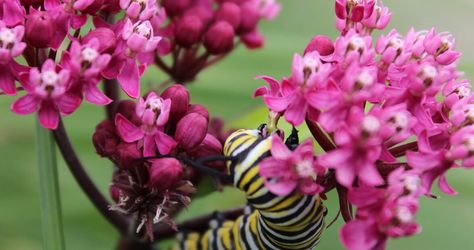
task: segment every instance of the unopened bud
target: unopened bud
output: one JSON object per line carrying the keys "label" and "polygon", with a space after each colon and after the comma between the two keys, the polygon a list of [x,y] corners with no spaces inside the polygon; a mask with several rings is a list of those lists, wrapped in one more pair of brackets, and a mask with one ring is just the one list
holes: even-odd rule
{"label": "unopened bud", "polygon": [[[212,156],[217,155],[221,155],[222,153],[223,147],[219,140],[215,137],[212,135],[208,133],[205,137],[204,139],[198,147],[190,153],[191,155],[197,159],[204,157]],[[216,161],[214,162],[210,162],[208,163],[209,165],[219,169],[224,169],[225,167],[225,162],[221,161]]]}
{"label": "unopened bud", "polygon": [[257,31],[252,31],[254,32],[247,33],[241,36],[242,43],[243,42],[246,46],[247,48],[252,49],[256,49],[260,48],[264,45],[265,39],[261,33]]}
{"label": "unopened bud", "polygon": [[174,84],[163,91],[161,95],[162,99],[171,99],[170,118],[171,121],[176,122],[183,117],[186,113],[188,109],[190,99],[188,90],[182,85],[178,84]]}
{"label": "unopened bud", "polygon": [[229,52],[233,49],[234,43],[234,39],[235,33],[233,27],[228,23],[224,21],[219,21],[211,26],[207,32],[204,41],[204,45],[208,51],[212,54],[224,54]]}
{"label": "unopened bud", "polygon": [[258,11],[259,10],[255,8],[255,5],[250,2],[247,2],[241,6],[241,22],[238,30],[240,34],[247,33],[252,31],[256,29],[260,16]]}
{"label": "unopened bud", "polygon": [[118,165],[121,168],[126,169],[130,169],[140,165],[141,162],[136,160],[142,157],[142,155],[136,143],[121,143],[117,146],[117,150],[116,153],[113,157],[115,161]]}
{"label": "unopened bud", "polygon": [[310,42],[305,49],[304,53],[306,56],[306,54],[311,52],[316,51],[322,56],[326,56],[332,54],[334,51],[334,46],[332,41],[329,37],[322,35],[316,35]]}
{"label": "unopened bud", "polygon": [[182,14],[185,9],[192,4],[190,0],[164,0],[162,4],[166,11],[166,13],[170,16],[176,16]]}
{"label": "unopened bud", "polygon": [[186,48],[190,47],[194,44],[198,43],[201,39],[204,27],[202,21],[198,16],[192,15],[186,15],[181,19],[179,20],[176,26],[175,30],[175,34],[176,42],[180,45]]}
{"label": "unopened bud", "polygon": [[82,38],[82,42],[85,44],[89,42],[90,40],[94,39],[98,39],[100,45],[99,52],[103,53],[104,52],[112,52],[115,50],[116,44],[116,38],[115,33],[111,30],[107,28],[98,28],[94,30],[93,30],[88,33]]}
{"label": "unopened bud", "polygon": [[52,18],[48,12],[44,11],[38,11],[33,8],[30,8],[30,13],[28,18],[26,22],[26,30],[25,37],[28,43],[33,46],[37,48],[44,48],[49,47],[50,42],[53,38],[54,34],[54,27]]}
{"label": "unopened bud", "polygon": [[240,8],[237,4],[229,2],[224,2],[220,7],[216,13],[216,20],[221,21],[225,21],[232,25],[234,29],[238,28],[241,22],[241,13]]}
{"label": "unopened bud", "polygon": [[31,6],[35,8],[36,8],[42,5],[44,1],[45,0],[20,0],[21,4],[27,8],[29,8]]}
{"label": "unopened bud", "polygon": [[119,139],[115,131],[115,126],[110,120],[105,120],[96,126],[96,130],[93,136],[93,143],[95,147],[98,154],[103,157],[108,157],[115,153],[118,142],[119,144]]}
{"label": "unopened bud", "polygon": [[206,135],[208,126],[208,122],[205,117],[197,113],[190,113],[185,116],[179,121],[177,125],[175,134],[175,138],[177,142],[180,147],[186,150],[191,150],[198,146],[202,142]]}
{"label": "unopened bud", "polygon": [[109,190],[110,197],[116,202],[114,203],[118,203],[120,199],[120,195],[121,191],[120,190],[117,186],[113,185],[110,185]]}
{"label": "unopened bud", "polygon": [[160,190],[166,190],[171,188],[177,184],[182,178],[183,173],[183,169],[179,161],[173,158],[163,158],[161,159],[153,160],[149,172],[149,185]]}
{"label": "unopened bud", "polygon": [[198,104],[192,104],[194,105],[190,105],[187,112],[188,114],[191,113],[197,113],[203,116],[208,120],[209,120],[209,113],[207,108],[202,105]]}

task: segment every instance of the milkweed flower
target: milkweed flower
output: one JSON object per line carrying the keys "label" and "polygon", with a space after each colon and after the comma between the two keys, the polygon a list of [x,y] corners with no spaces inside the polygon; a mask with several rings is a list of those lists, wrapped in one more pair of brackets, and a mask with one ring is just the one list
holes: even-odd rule
{"label": "milkweed flower", "polygon": [[52,61],[54,60],[49,59],[45,61],[40,70],[36,68],[32,68],[29,73],[24,74],[20,77],[22,86],[27,92],[27,94],[14,102],[11,107],[12,111],[21,115],[31,114],[37,111],[39,120],[43,127],[50,129],[57,129],[60,114],[67,115],[75,111],[81,103],[81,98],[67,91],[71,88],[70,74],[70,70],[62,69]]}
{"label": "milkweed flower", "polygon": [[155,156],[157,148],[161,154],[168,154],[175,148],[176,144],[175,140],[164,132],[164,127],[169,118],[171,103],[171,99],[163,99],[153,92],[152,92],[147,95],[146,99],[141,98],[136,108],[136,115],[139,117],[141,124],[136,125],[121,114],[117,114],[115,121],[119,134],[124,141],[130,143],[138,141],[143,149],[143,154],[145,157],[150,156]]}
{"label": "milkweed flower", "polygon": [[279,136],[273,136],[271,142],[271,157],[267,158],[260,163],[260,175],[264,178],[266,187],[274,194],[283,196],[288,195],[295,190],[302,193],[314,195],[323,191],[323,187],[316,183],[317,176],[325,173],[326,169],[317,163],[314,156],[314,150],[312,141],[308,140],[299,145],[293,152],[285,145]]}
{"label": "milkweed flower", "polygon": [[17,26],[13,28],[8,28],[4,22],[0,20],[0,89],[5,93],[9,95],[15,95],[16,93],[15,78],[23,71],[21,65],[17,64],[14,59],[22,54],[26,47],[26,43],[22,42],[25,30],[24,26]]}

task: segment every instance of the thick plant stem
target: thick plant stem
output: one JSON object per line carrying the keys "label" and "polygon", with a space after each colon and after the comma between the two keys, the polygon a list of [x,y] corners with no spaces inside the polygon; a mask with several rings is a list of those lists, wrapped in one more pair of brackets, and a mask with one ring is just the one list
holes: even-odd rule
{"label": "thick plant stem", "polygon": [[109,209],[109,204],[106,198],[102,194],[85,170],[76,153],[70,141],[63,124],[61,120],[58,127],[54,132],[55,139],[65,161],[71,172],[81,188],[95,206],[108,221],[118,229],[119,233],[126,234],[128,229],[129,221],[125,216]]}
{"label": "thick plant stem", "polygon": [[40,182],[41,219],[42,223],[43,249],[54,250],[60,250],[65,249],[65,245],[63,232],[61,207],[60,200],[60,194],[58,182],[58,177],[56,159],[54,142],[52,134],[50,131],[44,128],[37,122],[36,128],[37,152]]}
{"label": "thick plant stem", "polygon": [[319,126],[319,125],[313,122],[308,119],[306,119],[306,123],[311,133],[316,140],[324,151],[330,151],[336,148],[333,142],[330,140]]}

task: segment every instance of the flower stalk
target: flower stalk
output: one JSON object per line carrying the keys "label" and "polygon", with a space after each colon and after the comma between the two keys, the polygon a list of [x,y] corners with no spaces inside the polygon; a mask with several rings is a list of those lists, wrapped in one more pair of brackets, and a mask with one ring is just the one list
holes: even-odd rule
{"label": "flower stalk", "polygon": [[63,231],[61,206],[60,201],[60,193],[58,183],[57,163],[56,160],[55,149],[52,135],[50,131],[44,128],[37,121],[36,129],[37,149],[38,165],[40,181],[41,221],[42,219],[43,248],[45,249],[58,250],[65,249],[65,245]]}

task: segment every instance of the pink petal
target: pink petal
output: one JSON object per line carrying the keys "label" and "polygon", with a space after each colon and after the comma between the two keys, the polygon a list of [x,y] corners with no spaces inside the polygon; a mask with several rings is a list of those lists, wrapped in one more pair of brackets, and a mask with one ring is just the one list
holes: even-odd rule
{"label": "pink petal", "polygon": [[261,79],[265,81],[269,84],[270,88],[270,94],[272,95],[276,95],[278,94],[280,89],[279,82],[275,79],[271,77],[267,76],[259,76],[255,78],[257,79]]}
{"label": "pink petal", "polygon": [[280,177],[284,175],[286,170],[285,165],[285,161],[277,159],[273,157],[269,157],[262,161],[259,167],[259,172],[261,176],[266,177]]}
{"label": "pink petal", "polygon": [[140,128],[136,126],[125,117],[121,114],[120,113],[116,115],[115,120],[115,124],[117,128],[119,134],[122,139],[126,142],[131,143],[139,140],[143,138],[145,136],[144,135]]}
{"label": "pink petal", "polygon": [[156,156],[156,146],[154,138],[154,136],[150,135],[145,135],[143,143],[143,153],[144,157]]}
{"label": "pink petal", "polygon": [[378,172],[374,164],[369,162],[364,162],[366,163],[362,165],[364,166],[359,166],[359,171],[358,176],[361,182],[365,183],[366,185],[373,186],[383,185],[384,181]]}
{"label": "pink petal", "polygon": [[38,115],[39,120],[42,126],[48,129],[56,129],[59,123],[59,113],[57,109],[52,103],[44,102],[43,102],[39,110]]}
{"label": "pink petal", "polygon": [[408,151],[406,154],[407,160],[409,165],[414,168],[421,170],[428,170],[436,167],[439,166],[440,162],[434,155],[424,154],[418,152]]}
{"label": "pink petal", "polygon": [[292,153],[289,149],[283,142],[279,136],[274,135],[272,138],[271,151],[272,155],[275,159],[284,160],[290,157]]}
{"label": "pink petal", "polygon": [[122,88],[126,93],[128,95],[133,98],[138,98],[140,94],[140,79],[138,67],[136,62],[132,59],[127,59],[126,63],[123,66],[117,78]]}
{"label": "pink petal", "polygon": [[4,65],[0,65],[0,88],[5,94],[10,95],[15,95],[17,91],[16,90],[15,81],[14,77],[9,70],[9,67],[5,67]]}
{"label": "pink petal", "polygon": [[265,180],[265,187],[272,193],[276,195],[282,196],[286,196],[290,194],[296,188],[297,184],[297,182],[293,181],[277,180],[279,181],[269,180]]}
{"label": "pink petal", "polygon": [[253,99],[254,98],[265,95],[265,94],[269,93],[269,89],[265,86],[262,86],[258,88],[254,91],[253,95]]}
{"label": "pink petal", "polygon": [[171,105],[171,100],[169,99],[167,99],[162,102],[162,106],[160,114],[158,117],[157,122],[157,126],[163,126],[168,122],[169,118],[170,111]]}
{"label": "pink petal", "polygon": [[24,96],[15,101],[11,106],[11,110],[16,113],[21,115],[30,114],[37,111],[40,103],[40,99],[33,95],[28,94]]}
{"label": "pink petal", "polygon": [[457,195],[458,193],[451,187],[447,181],[446,176],[445,174],[444,174],[440,176],[438,184],[440,189],[445,193],[449,195]]}
{"label": "pink petal", "polygon": [[301,94],[298,94],[293,97],[291,102],[286,110],[284,114],[286,120],[292,124],[292,125],[297,126],[301,124],[305,119],[308,106],[305,99]]}
{"label": "pink petal", "polygon": [[155,142],[157,146],[160,153],[164,155],[171,153],[171,151],[175,148],[177,144],[175,140],[171,137],[160,131],[156,134],[155,138]]}
{"label": "pink petal", "polygon": [[72,94],[66,94],[62,96],[56,101],[56,103],[61,113],[66,114],[70,114],[74,112],[80,105],[82,101],[82,98]]}
{"label": "pink petal", "polygon": [[87,101],[93,104],[100,105],[105,105],[110,104],[113,100],[108,97],[98,88],[96,84],[85,84],[84,94]]}
{"label": "pink petal", "polygon": [[281,112],[285,110],[288,106],[290,103],[290,98],[286,97],[281,97],[269,96],[267,95],[263,97],[265,103],[268,107],[270,109],[277,112]]}
{"label": "pink petal", "polygon": [[380,241],[385,240],[377,234],[375,224],[359,220],[354,220],[344,225],[340,232],[340,238],[343,244],[347,249],[352,250],[367,250],[371,249]]}

